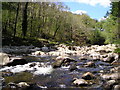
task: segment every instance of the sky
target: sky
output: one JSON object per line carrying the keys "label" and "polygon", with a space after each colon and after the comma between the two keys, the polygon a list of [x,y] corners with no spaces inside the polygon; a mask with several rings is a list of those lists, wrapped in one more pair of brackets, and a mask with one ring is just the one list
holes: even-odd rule
{"label": "sky", "polygon": [[104,19],[103,17],[107,14],[105,13],[110,10],[110,0],[75,0],[71,1],[64,2],[65,6],[66,5],[70,8],[70,12],[77,14],[85,13],[86,14],[90,16],[91,18],[99,20]]}

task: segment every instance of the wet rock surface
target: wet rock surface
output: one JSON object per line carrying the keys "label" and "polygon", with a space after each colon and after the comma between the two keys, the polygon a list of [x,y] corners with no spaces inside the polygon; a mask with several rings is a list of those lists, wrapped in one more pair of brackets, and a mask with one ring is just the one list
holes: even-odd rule
{"label": "wet rock surface", "polygon": [[92,73],[88,72],[82,75],[82,77],[83,79],[88,80],[95,79],[95,77]]}
{"label": "wet rock surface", "polygon": [[85,46],[81,47],[77,46],[68,46],[60,44],[53,47],[42,47],[40,48],[32,46],[26,47],[28,46],[12,47],[14,46],[4,48],[4,50],[7,54],[7,57],[10,59],[5,62],[6,63],[11,63],[6,66],[3,64],[0,68],[0,72],[1,72],[4,79],[2,86],[3,86],[3,90],[9,90],[12,88],[24,90],[28,89],[29,90],[37,90],[45,88],[76,88],[80,89],[85,88],[89,89],[94,88],[100,90],[104,89],[108,89],[119,90],[120,86],[120,78],[119,55],[113,52],[118,46],[113,44],[105,45],[97,46],[99,45]]}
{"label": "wet rock surface", "polygon": [[75,78],[73,82],[73,84],[75,84],[77,86],[84,86],[88,85],[88,82],[87,81],[83,79],[79,79]]}

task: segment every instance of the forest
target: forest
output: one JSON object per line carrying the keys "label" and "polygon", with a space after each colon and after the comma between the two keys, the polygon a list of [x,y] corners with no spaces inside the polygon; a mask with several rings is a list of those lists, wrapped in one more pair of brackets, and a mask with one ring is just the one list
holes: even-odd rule
{"label": "forest", "polygon": [[46,43],[53,44],[60,43],[64,43],[68,45],[81,45],[79,46],[85,45],[89,45],[93,44],[93,45],[97,44],[99,45],[116,43],[120,43],[120,24],[119,26],[120,18],[120,2],[113,2],[112,1],[110,10],[108,12],[107,11],[105,16],[106,20],[102,20],[100,21],[90,18],[87,14],[77,15],[79,14],[74,14],[68,11],[69,7],[65,5],[61,2],[2,2],[2,35],[3,45],[37,45],[41,45]]}

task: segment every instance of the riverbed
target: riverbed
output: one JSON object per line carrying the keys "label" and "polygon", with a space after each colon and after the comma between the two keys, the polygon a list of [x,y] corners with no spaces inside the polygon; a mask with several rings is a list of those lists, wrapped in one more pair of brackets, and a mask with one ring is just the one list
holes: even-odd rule
{"label": "riverbed", "polygon": [[[58,66],[60,67],[54,68],[53,69],[53,64],[55,61],[55,59],[60,55],[50,55],[45,52],[45,54],[43,55],[33,55],[32,53],[28,54],[24,54],[24,53],[18,55],[17,53],[11,55],[11,57],[17,57],[24,58],[29,62],[27,63],[22,65],[8,66],[2,66],[0,70],[2,72],[2,76],[4,79],[2,86],[2,90],[18,90],[18,89],[22,90],[27,89],[32,90],[39,89],[37,90],[44,88],[48,89],[55,88],[53,89],[62,88],[81,89],[85,88],[86,89],[90,89],[103,90],[101,89],[109,88],[109,86],[107,87],[107,81],[111,80],[113,79],[107,79],[107,80],[102,77],[102,75],[107,74],[111,74],[116,71],[113,70],[114,68],[119,66],[119,64],[111,64],[110,62],[106,62],[102,60],[98,59],[94,59],[88,56],[91,56],[89,55],[85,55],[83,59],[83,56],[80,54],[72,54],[66,55],[69,57],[73,59],[74,59],[75,62],[69,62],[69,64]],[[73,79],[76,78],[82,79],[83,74],[87,73],[88,72],[92,73],[95,77],[96,78],[89,80],[85,80],[91,84],[85,85],[76,85],[73,83]],[[21,82],[24,82],[28,84],[28,86],[26,87],[20,87],[16,86]],[[112,85],[112,87],[113,89],[115,85],[120,85],[120,79],[119,77],[116,81],[116,83]],[[94,66],[87,66],[87,63],[90,62],[94,63]],[[76,68],[71,69],[72,65],[75,65]],[[64,49],[63,51],[65,51]],[[119,73],[118,71],[117,73]],[[11,86],[12,85],[14,86]]]}

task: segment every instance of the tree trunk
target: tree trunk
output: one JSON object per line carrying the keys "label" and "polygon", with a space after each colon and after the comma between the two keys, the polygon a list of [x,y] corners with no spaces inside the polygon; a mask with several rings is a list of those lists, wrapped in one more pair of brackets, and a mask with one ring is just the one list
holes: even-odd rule
{"label": "tree trunk", "polygon": [[17,22],[19,11],[19,4],[21,3],[18,3],[18,7],[17,8],[15,21],[14,33],[14,37],[15,39],[16,32],[16,28]]}
{"label": "tree trunk", "polygon": [[54,35],[53,34],[53,39],[54,39],[56,35],[58,30],[59,30],[60,24],[56,29]]}
{"label": "tree trunk", "polygon": [[27,14],[28,2],[27,3],[26,1],[25,6],[23,10],[23,17],[22,26],[22,30],[23,38],[25,38],[27,31]]}

